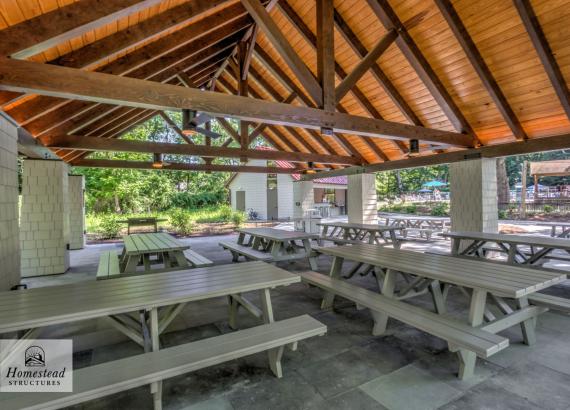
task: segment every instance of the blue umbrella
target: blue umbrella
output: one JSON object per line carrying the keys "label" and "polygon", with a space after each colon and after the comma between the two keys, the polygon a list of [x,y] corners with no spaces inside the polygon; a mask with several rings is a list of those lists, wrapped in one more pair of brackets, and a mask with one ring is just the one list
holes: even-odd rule
{"label": "blue umbrella", "polygon": [[421,189],[417,191],[419,192],[417,193],[430,193],[433,191],[429,189]]}
{"label": "blue umbrella", "polygon": [[426,182],[421,186],[426,187],[441,187],[449,185],[447,183],[435,180],[434,180]]}

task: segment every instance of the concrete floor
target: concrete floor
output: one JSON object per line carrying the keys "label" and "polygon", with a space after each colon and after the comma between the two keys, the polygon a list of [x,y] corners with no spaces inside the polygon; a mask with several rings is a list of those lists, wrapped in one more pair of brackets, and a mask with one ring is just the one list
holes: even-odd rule
{"label": "concrete floor", "polygon": [[[445,342],[392,320],[387,335],[380,337],[371,336],[372,320],[368,310],[358,311],[352,303],[337,298],[333,312],[319,310],[320,291],[298,284],[272,290],[274,312],[277,320],[308,313],[328,326],[328,335],[301,342],[297,352],[286,351],[283,361],[284,377],[279,379],[274,378],[267,367],[266,354],[259,354],[164,381],[164,409],[328,409],[390,409],[407,410],[440,409],[570,409],[570,316],[549,312],[541,316],[538,321],[536,346],[523,346],[519,327],[502,333],[511,339],[511,347],[486,361],[479,359],[474,379],[464,382],[455,377],[458,364],[456,356],[448,351]],[[78,368],[141,353],[140,348],[100,322],[91,322],[45,329],[47,337],[68,337],[73,334],[75,350],[74,365]],[[220,299],[190,304],[160,341],[166,347],[228,332],[226,299]],[[82,250],[71,252],[72,269],[64,275],[26,280],[30,286],[49,286],[75,281],[94,280],[99,253],[110,248],[120,248],[120,244],[91,245]],[[147,386],[80,405],[77,409],[151,409],[153,403]],[[217,246],[220,240],[235,240],[235,235],[185,239],[196,251],[219,264],[231,263],[230,255]],[[426,242],[411,241],[405,243],[404,248],[422,251],[428,249],[449,249],[449,241]],[[467,302],[459,292],[451,290],[448,309],[455,314],[466,314]],[[374,278],[355,276],[351,281],[375,290]],[[257,323],[240,309],[239,327],[249,327]],[[291,271],[309,270],[308,263],[302,262],[281,266]],[[327,273],[331,259],[321,256],[319,260],[319,271]],[[551,289],[554,293],[570,297],[570,285]],[[430,297],[414,298],[413,303],[431,308]],[[248,295],[255,303],[257,295]],[[557,268],[567,268],[562,263]]]}

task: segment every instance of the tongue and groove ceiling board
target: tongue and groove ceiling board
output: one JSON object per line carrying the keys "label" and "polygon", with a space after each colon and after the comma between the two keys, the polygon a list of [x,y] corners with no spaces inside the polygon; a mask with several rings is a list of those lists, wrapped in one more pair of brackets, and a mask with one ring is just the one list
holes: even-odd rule
{"label": "tongue and groove ceiling board", "polygon": [[[442,106],[443,99],[454,106],[482,145],[514,143],[517,139],[505,115],[510,115],[522,129],[518,137],[533,139],[570,133],[570,121],[563,102],[570,79],[570,0],[335,0],[334,5],[336,14],[334,35],[336,68],[335,85],[356,68],[363,57],[362,52],[371,50],[389,31],[379,16],[377,6],[387,5],[402,23],[408,36],[435,79],[444,88],[444,95],[435,95],[433,85],[412,63],[400,36],[378,58],[375,65],[359,78],[354,87],[337,102],[337,112],[458,133],[457,122]],[[25,58],[30,61],[104,72],[112,67],[133,67],[126,70],[113,69],[117,74],[182,86],[171,70],[187,70],[200,85],[211,87],[212,77],[219,76],[214,89],[222,93],[233,93],[240,88],[233,71],[237,43],[254,23],[238,0],[179,0],[135,1],[121,0],[130,11],[122,13],[115,7],[112,21],[101,16],[79,35],[62,41]],[[157,114],[152,110],[4,91],[0,91],[0,106],[35,137],[69,134],[118,138],[124,130]],[[356,157],[366,164],[407,158],[405,141],[345,134],[322,135],[316,130],[270,124],[259,134],[280,150]],[[249,68],[249,96],[275,102],[283,101],[296,92],[290,104],[297,107],[315,106],[308,92],[263,29],[258,30]],[[317,55],[314,41],[317,30],[316,0],[280,0],[271,6],[270,17],[311,73],[317,76]],[[0,38],[14,28],[71,6],[78,10],[96,0],[2,0],[0,4]],[[521,16],[523,5],[534,15],[558,74],[557,79],[550,76]],[[144,50],[160,50],[155,45],[166,44],[168,38],[176,38],[208,18],[208,30],[189,46],[176,48],[164,55],[148,55],[144,62],[141,57]],[[475,50],[483,69],[474,67],[473,54],[468,55],[442,8],[450,8],[462,27],[460,31]],[[421,141],[422,156],[459,148],[430,144]],[[86,153],[81,151],[58,150],[57,154],[66,160]],[[489,88],[489,77],[499,91],[501,102]],[[206,39],[217,37],[211,45]]]}

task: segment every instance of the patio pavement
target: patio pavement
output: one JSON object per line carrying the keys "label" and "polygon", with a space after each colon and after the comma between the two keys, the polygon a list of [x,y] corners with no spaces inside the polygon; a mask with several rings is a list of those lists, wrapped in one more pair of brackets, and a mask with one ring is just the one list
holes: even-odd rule
{"label": "patio pavement", "polygon": [[[230,362],[171,379],[164,383],[164,409],[249,409],[386,409],[409,410],[444,409],[570,409],[570,316],[549,312],[539,317],[536,346],[523,346],[519,327],[502,333],[511,339],[511,347],[486,361],[479,359],[474,379],[464,382],[455,378],[458,362],[443,341],[392,320],[384,337],[371,336],[372,320],[368,310],[358,311],[352,303],[337,299],[334,311],[320,311],[320,291],[300,284],[272,290],[274,311],[277,320],[308,313],[329,326],[327,335],[302,342],[297,352],[286,352],[283,361],[284,377],[278,380],[269,372],[265,353]],[[90,321],[68,326],[47,328],[44,335],[48,337],[67,337],[74,334],[74,366],[78,368],[141,353],[141,348],[101,322]],[[229,332],[226,299],[219,299],[190,304],[161,340],[165,347]],[[84,250],[71,252],[71,269],[63,275],[25,280],[30,286],[48,286],[84,280],[94,280],[100,251],[120,248],[121,244],[88,245]],[[76,409],[152,409],[152,402],[148,386],[83,404]],[[235,240],[235,235],[183,239],[195,250],[219,264],[231,263],[230,253],[221,250],[217,243],[222,240]],[[449,250],[449,241],[426,241],[407,241],[402,248],[422,251],[430,249]],[[448,309],[454,313],[465,313],[469,305],[460,292],[451,290]],[[308,264],[303,261],[280,266],[294,272],[309,270]],[[374,278],[356,276],[350,280],[375,290]],[[256,325],[253,319],[240,309],[239,324],[242,328]],[[319,259],[319,272],[328,272],[330,259],[321,255]],[[554,293],[570,298],[570,284],[553,289]],[[414,298],[413,303],[430,307],[430,297]],[[543,227],[537,227],[536,233],[546,233]],[[255,302],[257,295],[247,295]],[[567,268],[559,263],[552,267]]]}

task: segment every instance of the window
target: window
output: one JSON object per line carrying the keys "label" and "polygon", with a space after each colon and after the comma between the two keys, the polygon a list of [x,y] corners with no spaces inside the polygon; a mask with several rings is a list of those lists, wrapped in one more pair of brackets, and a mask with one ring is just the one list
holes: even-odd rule
{"label": "window", "polygon": [[335,189],[331,188],[326,188],[324,189],[323,198],[323,202],[326,203],[330,203],[332,204],[336,202],[335,191]]}

